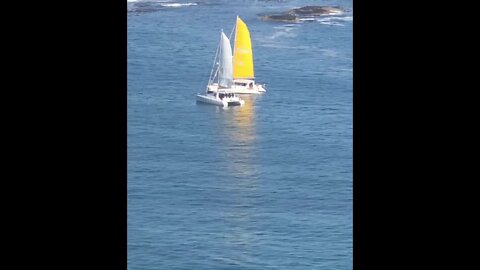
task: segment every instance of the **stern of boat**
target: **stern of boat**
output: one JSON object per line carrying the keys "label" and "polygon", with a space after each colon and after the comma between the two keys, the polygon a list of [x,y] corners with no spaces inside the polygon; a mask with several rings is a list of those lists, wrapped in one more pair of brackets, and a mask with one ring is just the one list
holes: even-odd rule
{"label": "stern of boat", "polygon": [[266,92],[265,85],[260,84],[256,84],[257,91],[260,92]]}
{"label": "stern of boat", "polygon": [[222,101],[224,105],[224,107],[237,106],[243,106],[245,102],[244,100],[239,98],[240,97],[233,97],[231,98],[226,98]]}

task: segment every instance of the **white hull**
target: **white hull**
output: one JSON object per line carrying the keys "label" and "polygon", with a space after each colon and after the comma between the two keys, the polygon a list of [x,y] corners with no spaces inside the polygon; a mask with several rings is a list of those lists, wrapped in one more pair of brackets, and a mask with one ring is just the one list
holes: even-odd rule
{"label": "white hull", "polygon": [[[264,86],[260,84],[256,84],[252,81],[235,81],[234,79],[234,84],[230,87],[232,88],[225,89],[221,89],[221,91],[226,91],[227,93],[246,94],[260,94],[266,92]],[[211,92],[215,93],[219,91],[217,82],[212,84],[208,85],[208,91]],[[251,86],[249,85],[251,82]]]}
{"label": "white hull", "polygon": [[221,98],[220,99],[219,94],[198,94],[197,97],[197,102],[200,102],[224,107],[235,106],[243,106],[245,102],[245,101],[236,96],[232,97],[225,97]]}

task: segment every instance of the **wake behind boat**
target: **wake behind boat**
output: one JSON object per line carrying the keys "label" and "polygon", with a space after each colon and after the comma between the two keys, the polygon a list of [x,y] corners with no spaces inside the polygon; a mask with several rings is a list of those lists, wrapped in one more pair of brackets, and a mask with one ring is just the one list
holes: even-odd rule
{"label": "wake behind boat", "polygon": [[[255,83],[253,57],[251,41],[249,30],[247,26],[240,17],[237,16],[235,28],[235,37],[233,57],[233,83],[229,90],[231,93],[246,94],[258,94],[266,91],[264,85]],[[208,90],[212,92],[222,91],[218,83],[212,83],[208,85]]]}
{"label": "wake behind boat", "polygon": [[[230,42],[222,30],[220,41],[214,61],[214,66],[212,69],[206,91],[206,93],[197,95],[197,102],[201,102],[225,107],[232,106],[244,105],[244,100],[237,96],[232,91],[233,80],[232,63],[232,55]],[[212,91],[208,88],[216,80],[216,91]],[[214,75],[213,72],[216,64],[218,65]],[[216,62],[218,55],[218,63]]]}

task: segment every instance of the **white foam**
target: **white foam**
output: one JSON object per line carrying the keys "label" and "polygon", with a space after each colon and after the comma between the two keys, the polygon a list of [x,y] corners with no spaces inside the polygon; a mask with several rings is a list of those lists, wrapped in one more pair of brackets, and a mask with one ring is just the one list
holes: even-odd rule
{"label": "white foam", "polygon": [[296,28],[292,27],[293,26],[297,26],[295,25],[283,25],[281,26],[274,26],[273,28],[278,30],[282,30],[286,32],[288,32]]}
{"label": "white foam", "polygon": [[315,18],[300,18],[297,20],[302,21],[315,21]]}
{"label": "white foam", "polygon": [[286,31],[282,31],[284,32],[276,32],[271,36],[267,38],[270,39],[276,39],[278,37],[296,37],[296,35],[297,34]]}
{"label": "white foam", "polygon": [[160,3],[167,3],[172,1],[170,0],[127,0],[127,3],[143,2],[147,2]]}
{"label": "white foam", "polygon": [[175,7],[190,6],[194,6],[198,4],[196,3],[163,3],[165,4],[160,4],[161,6],[166,7]]}
{"label": "white foam", "polygon": [[334,50],[330,49],[319,49],[318,51],[322,52],[323,55],[329,57],[336,57],[338,56],[338,52]]}
{"label": "white foam", "polygon": [[290,49],[305,50],[310,48],[310,46],[291,46],[279,44],[277,43],[265,42],[260,44],[259,45],[259,46],[264,47],[270,48],[285,49]]}
{"label": "white foam", "polygon": [[329,12],[325,15],[339,15],[345,13],[343,11],[339,11],[333,10]]}
{"label": "white foam", "polygon": [[320,22],[320,23],[326,25],[339,26],[343,26],[345,25],[340,23],[334,22]]}
{"label": "white foam", "polygon": [[343,17],[337,17],[334,19],[341,21],[353,21],[353,16],[347,16]]}
{"label": "white foam", "polygon": [[326,18],[317,18],[316,21],[320,23],[326,25],[330,25],[343,26],[345,25],[338,22],[339,20],[338,18],[328,17]]}

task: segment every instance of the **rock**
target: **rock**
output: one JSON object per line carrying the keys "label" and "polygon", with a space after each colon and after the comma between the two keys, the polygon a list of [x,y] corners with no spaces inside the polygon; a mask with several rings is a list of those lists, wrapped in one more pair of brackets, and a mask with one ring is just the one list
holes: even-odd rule
{"label": "rock", "polygon": [[325,15],[335,15],[343,13],[343,10],[339,7],[317,6],[306,6],[304,7],[291,9],[287,11],[282,13],[270,14],[258,14],[262,20],[266,20],[282,22],[298,22],[300,18],[308,18]]}
{"label": "rock", "polygon": [[261,18],[262,20],[266,20],[282,22],[297,22],[298,20],[298,19],[296,15],[287,13],[282,13],[284,14],[278,14],[262,15]]}
{"label": "rock", "polygon": [[338,7],[318,6],[304,6],[306,7],[297,8],[289,10],[288,13],[291,14],[301,16],[314,16],[327,15],[338,14],[343,13],[343,10]]}

